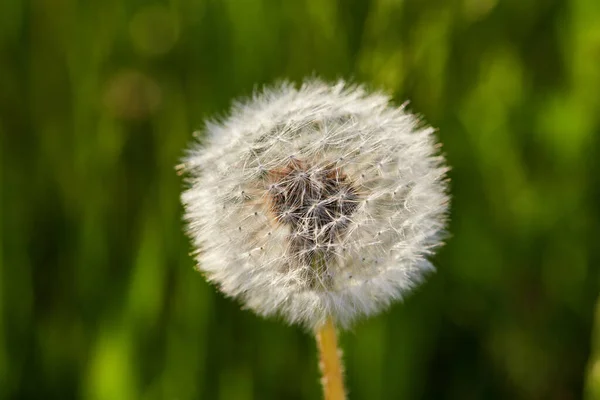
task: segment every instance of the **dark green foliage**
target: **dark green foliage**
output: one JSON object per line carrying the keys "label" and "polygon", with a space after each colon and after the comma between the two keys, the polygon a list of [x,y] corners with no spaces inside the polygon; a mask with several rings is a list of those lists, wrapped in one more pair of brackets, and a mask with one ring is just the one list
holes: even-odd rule
{"label": "dark green foliage", "polygon": [[425,285],[385,314],[362,323],[342,336],[351,399],[581,399],[589,372],[588,398],[600,398],[600,361],[591,368],[593,309],[599,288],[600,206],[600,3],[592,0],[552,1],[443,0],[369,1],[178,0],[150,5],[140,1],[2,0],[0,7],[0,399],[319,399],[320,393],[314,339],[297,328],[260,319],[222,296],[194,271],[189,242],[183,233],[179,197],[183,182],[174,170],[183,150],[205,118],[225,112],[232,98],[250,94],[257,84],[315,74],[327,79],[350,78],[392,92],[399,103],[411,99],[410,109],[423,115],[438,130],[451,170],[453,200],[449,243],[434,260],[438,270]]}

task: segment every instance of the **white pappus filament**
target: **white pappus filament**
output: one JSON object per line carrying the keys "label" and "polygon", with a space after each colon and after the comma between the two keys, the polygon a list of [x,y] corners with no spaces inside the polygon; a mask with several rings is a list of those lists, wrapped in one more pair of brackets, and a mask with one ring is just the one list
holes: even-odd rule
{"label": "white pappus filament", "polygon": [[446,168],[433,135],[434,131],[404,109],[390,105],[386,95],[342,82],[330,85],[313,78],[298,88],[288,83],[265,89],[248,100],[235,103],[229,116],[221,121],[206,123],[203,141],[192,146],[182,165],[190,184],[182,196],[189,233],[196,251],[198,268],[227,295],[241,300],[245,306],[262,315],[280,315],[290,322],[316,328],[329,317],[345,328],[360,315],[371,315],[385,308],[421,281],[424,273],[432,269],[427,257],[440,245],[448,208]]}

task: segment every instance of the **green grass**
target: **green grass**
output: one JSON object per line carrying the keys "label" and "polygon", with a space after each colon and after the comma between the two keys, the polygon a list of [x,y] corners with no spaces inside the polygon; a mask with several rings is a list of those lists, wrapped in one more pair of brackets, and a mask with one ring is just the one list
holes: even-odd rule
{"label": "green grass", "polygon": [[174,168],[204,118],[223,114],[234,97],[250,95],[256,86],[282,78],[298,80],[307,75],[352,79],[386,90],[437,127],[452,171],[451,238],[434,261],[439,270],[402,304],[342,335],[351,399],[559,399],[582,398],[588,372],[588,399],[600,398],[598,373],[592,367],[592,329],[595,299],[599,291],[600,172],[600,7],[596,1],[474,1],[309,0],[280,2],[272,0],[177,0],[150,4],[140,1],[37,1],[4,0],[0,6],[0,399],[318,399],[320,395],[314,339],[299,329],[257,317],[221,295],[194,271],[189,242],[183,234],[179,199],[182,183]]}

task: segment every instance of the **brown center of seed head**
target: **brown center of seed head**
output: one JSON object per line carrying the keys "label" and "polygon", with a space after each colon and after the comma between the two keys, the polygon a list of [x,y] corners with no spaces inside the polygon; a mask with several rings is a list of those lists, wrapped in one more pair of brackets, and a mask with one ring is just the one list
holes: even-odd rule
{"label": "brown center of seed head", "polygon": [[358,206],[359,196],[358,191],[344,172],[338,167],[331,164],[320,166],[296,159],[291,159],[287,166],[269,171],[268,188],[269,208],[279,223],[289,226],[291,231],[289,240],[291,256],[301,265],[309,265],[319,276],[325,267],[324,263],[341,249],[343,237],[350,223],[352,214]]}

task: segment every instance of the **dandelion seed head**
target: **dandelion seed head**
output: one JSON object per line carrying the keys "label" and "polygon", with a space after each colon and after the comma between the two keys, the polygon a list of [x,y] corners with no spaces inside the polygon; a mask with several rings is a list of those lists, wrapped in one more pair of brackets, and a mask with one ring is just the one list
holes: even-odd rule
{"label": "dandelion seed head", "polygon": [[414,287],[433,266],[426,260],[440,244],[448,207],[445,160],[439,155],[432,129],[401,107],[391,106],[386,95],[341,82],[331,86],[319,80],[309,80],[297,88],[287,83],[258,92],[251,99],[235,103],[229,117],[206,124],[204,141],[192,147],[182,164],[190,184],[182,196],[189,234],[196,249],[198,268],[227,295],[240,299],[245,306],[264,316],[281,315],[289,322],[315,328],[331,316],[341,327],[347,327],[359,316],[376,314]]}

